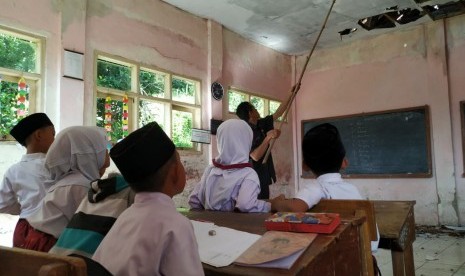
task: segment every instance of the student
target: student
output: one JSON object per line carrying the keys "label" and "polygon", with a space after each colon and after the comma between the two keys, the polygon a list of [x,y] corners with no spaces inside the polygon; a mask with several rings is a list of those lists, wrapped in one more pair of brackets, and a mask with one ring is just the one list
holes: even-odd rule
{"label": "student", "polygon": [[22,156],[21,161],[13,165],[7,170],[0,185],[0,213],[7,213],[15,215],[19,213],[19,219],[15,228],[13,238],[13,247],[19,247],[23,246],[28,227],[27,219],[38,207],[46,192],[50,185],[45,183],[49,174],[44,165],[45,155],[54,140],[55,132],[54,126],[46,114],[42,113],[34,113],[22,119],[11,129],[10,133],[20,144],[26,148],[26,154]]}
{"label": "student", "polygon": [[93,254],[120,214],[132,204],[134,199],[134,193],[129,187],[127,183],[121,175],[111,173],[108,178],[96,180],[90,183],[90,189],[87,196],[83,199],[77,210],[49,253],[64,255],[70,255],[72,254],[92,258]]}
{"label": "student", "polygon": [[110,152],[110,156],[131,188],[136,192],[134,203],[121,214],[94,254],[93,259],[101,264],[114,275],[204,275],[200,260],[197,243],[194,234],[193,226],[188,219],[177,212],[172,197],[182,192],[186,183],[185,171],[174,145],[157,123],[152,122],[132,133],[114,146]]}
{"label": "student", "polygon": [[[269,145],[272,139],[277,139],[280,135],[280,130],[274,129],[274,121],[281,117],[289,104],[292,94],[285,103],[281,104],[273,115],[269,115],[264,118],[260,118],[260,115],[253,105],[248,102],[243,102],[239,104],[236,110],[236,115],[249,124],[253,131],[253,140],[250,154],[250,158],[254,169],[257,173],[260,181],[260,185],[261,189],[257,199],[269,199],[269,185],[277,181],[272,157],[270,154],[265,164],[263,164],[263,160],[267,151]],[[291,92],[294,91],[294,87],[292,87]]]}
{"label": "student", "polygon": [[89,190],[89,183],[94,180],[100,178],[104,173],[110,162],[106,146],[107,144],[103,128],[84,126],[73,126],[65,129],[58,134],[55,141],[50,148],[46,156],[45,165],[50,173],[50,179],[46,182],[51,186],[39,207],[27,220],[30,225],[28,233],[26,237],[24,248],[34,250],[47,252],[55,243],[57,239],[72,217],[82,200],[87,194]]}
{"label": "student", "polygon": [[249,156],[253,135],[251,128],[243,120],[231,119],[222,123],[217,130],[217,140],[219,154],[217,158],[212,160],[213,164],[206,168],[200,181],[195,187],[189,198],[189,205],[194,209],[202,209],[222,211],[232,211],[237,210],[243,212],[269,212],[271,207],[271,203],[257,199],[260,189],[260,185],[257,173],[253,170],[252,166],[249,162]]}
{"label": "student", "polygon": [[[345,154],[346,152],[338,131],[336,127],[330,124],[326,123],[314,127],[307,132],[304,137],[302,143],[303,166],[306,171],[311,170],[316,176],[316,183],[306,184],[296,195],[294,199],[276,199],[272,201],[272,209],[279,211],[304,212],[316,205],[322,199],[363,199],[357,188],[353,185],[343,180],[339,171],[346,168],[348,164]],[[379,237],[378,241],[372,242],[372,251],[377,251]]]}

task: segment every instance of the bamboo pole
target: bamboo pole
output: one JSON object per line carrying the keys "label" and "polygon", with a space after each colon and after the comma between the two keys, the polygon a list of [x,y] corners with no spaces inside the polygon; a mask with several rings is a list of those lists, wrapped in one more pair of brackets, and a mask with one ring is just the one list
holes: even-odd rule
{"label": "bamboo pole", "polygon": [[[286,118],[287,115],[291,106],[300,87],[303,76],[305,72],[310,59],[315,49],[323,31],[326,25],[330,14],[336,1],[337,0],[333,0],[326,16],[323,23],[321,28],[308,56],[304,65],[298,81],[294,88],[293,92],[292,92],[286,108],[284,114],[283,112],[282,118]],[[272,139],[266,153],[264,158],[262,164],[266,163],[268,159],[275,142],[276,139]],[[277,129],[281,130],[283,124],[283,120],[282,120],[279,125]]]}

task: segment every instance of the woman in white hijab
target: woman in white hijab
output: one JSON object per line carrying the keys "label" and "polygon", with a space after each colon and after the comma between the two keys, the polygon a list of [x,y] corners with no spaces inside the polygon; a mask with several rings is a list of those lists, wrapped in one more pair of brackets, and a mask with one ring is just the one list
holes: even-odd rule
{"label": "woman in white hijab", "polygon": [[75,212],[82,200],[88,193],[90,182],[99,178],[103,175],[110,162],[106,144],[107,146],[104,129],[96,127],[76,126],[67,128],[60,132],[51,146],[46,156],[45,163],[45,167],[50,171],[50,178],[47,184],[51,186],[42,202],[38,208],[27,220],[31,226],[26,238],[23,248],[47,252],[52,247]]}
{"label": "woman in white hijab", "polygon": [[243,212],[269,212],[271,207],[271,203],[257,199],[260,189],[259,178],[249,162],[249,155],[252,143],[253,133],[250,127],[245,121],[237,119],[231,119],[222,123],[217,130],[217,137],[219,156],[212,160],[213,164],[206,168],[200,181],[195,187],[189,198],[189,203],[192,209],[202,209],[224,211],[232,211],[237,210]]}

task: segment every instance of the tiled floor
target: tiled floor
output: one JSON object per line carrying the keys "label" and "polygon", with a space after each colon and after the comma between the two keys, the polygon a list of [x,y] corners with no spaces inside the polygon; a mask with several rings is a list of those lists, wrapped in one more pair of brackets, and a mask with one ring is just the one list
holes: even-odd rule
{"label": "tiled floor", "polygon": [[[452,236],[445,234],[418,234],[413,245],[415,268],[415,276],[465,276],[465,238]],[[389,276],[393,275],[392,270],[391,254],[389,250],[379,249],[375,255],[378,261],[382,275],[385,276]]]}
{"label": "tiled floor", "polygon": [[[414,256],[416,276],[465,276],[465,237],[461,237],[451,236],[447,234],[427,234],[418,234],[414,246]],[[17,220],[17,216],[11,216],[0,213],[0,245],[12,247],[12,237],[14,228]],[[377,259],[383,276],[392,276],[392,269],[391,254],[389,250],[379,249],[375,255]]]}

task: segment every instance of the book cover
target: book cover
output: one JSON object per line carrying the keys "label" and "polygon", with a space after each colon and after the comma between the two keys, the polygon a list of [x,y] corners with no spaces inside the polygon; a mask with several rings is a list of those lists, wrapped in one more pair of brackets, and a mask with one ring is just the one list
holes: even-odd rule
{"label": "book cover", "polygon": [[316,213],[282,212],[277,212],[265,220],[265,226],[267,230],[285,231],[292,232],[326,233],[332,233],[340,223],[340,219],[339,214],[333,213]]}
{"label": "book cover", "polygon": [[317,234],[309,233],[296,233],[276,231],[268,231],[242,254],[235,260],[235,264],[246,266],[277,268],[289,269],[311,243],[316,238]]}

